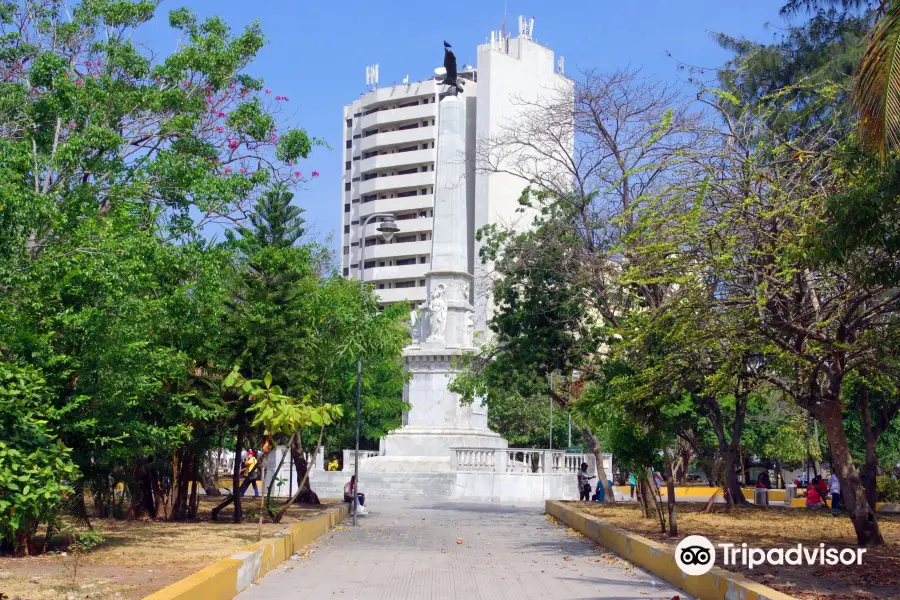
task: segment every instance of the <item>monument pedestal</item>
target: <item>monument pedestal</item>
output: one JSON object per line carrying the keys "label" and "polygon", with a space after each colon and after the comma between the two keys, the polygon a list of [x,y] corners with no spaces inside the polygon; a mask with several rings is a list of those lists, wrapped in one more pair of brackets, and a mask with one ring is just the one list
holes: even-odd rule
{"label": "monument pedestal", "polygon": [[411,406],[404,414],[402,428],[387,435],[384,441],[384,455],[368,458],[360,464],[360,471],[374,473],[445,473],[455,470],[455,448],[506,449],[507,441],[488,428],[486,407],[477,399],[471,403],[461,403],[459,395],[447,389],[459,371],[458,363],[464,354],[476,352],[473,343],[472,275],[469,270],[469,217],[466,178],[466,120],[465,101],[456,96],[446,96],[439,103],[439,122],[431,267],[426,277],[428,300],[411,315],[412,344],[404,350],[404,368],[413,376],[404,388],[404,401]]}

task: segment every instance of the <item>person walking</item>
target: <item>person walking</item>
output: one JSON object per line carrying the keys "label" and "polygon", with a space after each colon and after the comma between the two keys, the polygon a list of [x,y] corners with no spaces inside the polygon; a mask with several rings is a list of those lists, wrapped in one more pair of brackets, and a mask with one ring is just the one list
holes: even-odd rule
{"label": "person walking", "polygon": [[[251,478],[251,483],[254,490],[254,497],[259,497],[259,492],[257,484],[255,470],[256,470],[257,460],[253,450],[249,450],[245,464],[241,474]],[[241,495],[243,496],[246,490]]]}
{"label": "person walking", "polygon": [[635,475],[632,471],[629,476],[630,493],[630,497],[633,499],[634,498],[636,483]]}
{"label": "person walking", "polygon": [[580,497],[580,501],[590,501],[591,487],[590,480],[594,478],[594,476],[589,476],[587,471],[588,469],[588,463],[583,462],[577,476],[577,482],[579,487]]}
{"label": "person walking", "polygon": [[832,473],[829,480],[829,489],[832,500],[832,515],[836,517],[838,516],[840,511],[841,491],[840,481],[836,473]]}

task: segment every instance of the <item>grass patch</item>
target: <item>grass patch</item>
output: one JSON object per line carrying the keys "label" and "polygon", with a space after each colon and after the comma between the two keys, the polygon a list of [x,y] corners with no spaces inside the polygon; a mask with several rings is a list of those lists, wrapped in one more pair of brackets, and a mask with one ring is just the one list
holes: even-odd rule
{"label": "grass patch", "polygon": [[[139,599],[173,583],[257,541],[257,522],[230,523],[231,513],[221,512],[218,523],[209,521],[210,510],[222,499],[200,496],[200,520],[195,522],[171,523],[147,520],[141,521],[125,521],[110,519],[92,519],[93,527],[105,538],[105,542],[79,558],[76,582],[72,586],[71,571],[72,553],[50,552],[39,556],[22,558],[0,557],[0,591],[11,599],[18,597],[22,600],[60,600],[74,596],[77,600]],[[285,526],[321,513],[332,506],[335,501],[324,501],[321,507],[303,506],[290,507],[281,524],[263,523],[263,537],[271,537]],[[253,501],[252,496],[245,496],[245,510]]]}
{"label": "grass patch", "polygon": [[[809,511],[805,509],[741,507],[728,511],[724,505],[716,505],[709,514],[702,514],[703,505],[677,504],[679,538],[670,538],[659,533],[659,523],[654,519],[644,519],[634,504],[607,504],[573,502],[567,504],[611,524],[674,547],[680,539],[689,535],[702,535],[714,542],[745,543],[762,548],[787,547],[800,543],[816,546],[855,547],[855,534],[852,524],[845,514],[836,518],[827,511]],[[724,567],[718,559],[717,565],[742,574],[754,580],[802,600],[859,600],[873,598],[900,598],[900,516],[879,515],[879,523],[887,544],[881,548],[868,550],[861,566],[758,566],[751,571],[732,566]]]}

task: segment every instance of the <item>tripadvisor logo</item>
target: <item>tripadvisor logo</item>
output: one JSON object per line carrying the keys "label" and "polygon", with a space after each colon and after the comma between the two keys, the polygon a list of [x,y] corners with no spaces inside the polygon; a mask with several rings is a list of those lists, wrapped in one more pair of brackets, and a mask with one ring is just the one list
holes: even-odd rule
{"label": "tripadvisor logo", "polygon": [[[780,566],[785,565],[861,565],[865,548],[842,548],[826,547],[824,543],[811,547],[798,543],[795,547],[764,549],[749,546],[745,543],[719,543],[715,545],[720,549],[723,566],[744,566],[750,569],[762,565]],[[676,546],[675,559],[679,568],[687,575],[701,575],[710,571],[715,564],[716,548],[705,536],[693,535],[685,538]]]}

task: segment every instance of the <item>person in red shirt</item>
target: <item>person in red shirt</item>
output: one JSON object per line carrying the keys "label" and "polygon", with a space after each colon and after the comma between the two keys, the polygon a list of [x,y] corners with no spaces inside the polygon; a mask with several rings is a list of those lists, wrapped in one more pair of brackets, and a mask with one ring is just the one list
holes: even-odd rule
{"label": "person in red shirt", "polygon": [[810,509],[820,509],[824,507],[821,494],[817,487],[818,486],[813,485],[808,488],[807,492],[806,501],[806,507]]}

